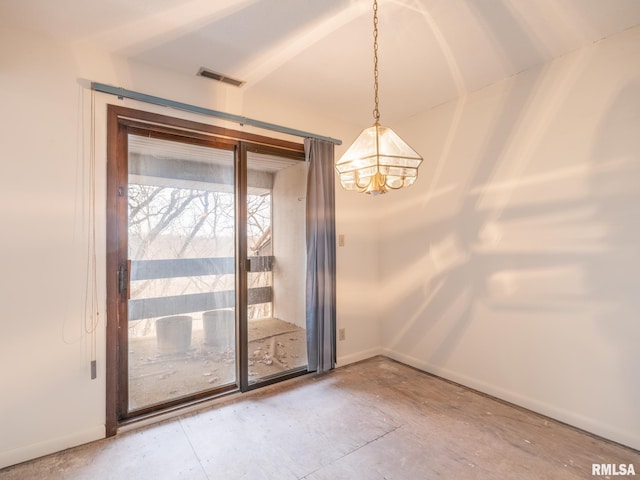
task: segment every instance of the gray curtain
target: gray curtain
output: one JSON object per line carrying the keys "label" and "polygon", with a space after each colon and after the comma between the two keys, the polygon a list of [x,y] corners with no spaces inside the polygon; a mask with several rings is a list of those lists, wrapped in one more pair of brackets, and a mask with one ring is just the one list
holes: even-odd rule
{"label": "gray curtain", "polygon": [[306,238],[307,248],[306,311],[308,370],[322,372],[334,368],[336,360],[336,251],[335,208],[334,153],[334,144],[325,141],[314,139],[305,139],[305,154],[308,165]]}

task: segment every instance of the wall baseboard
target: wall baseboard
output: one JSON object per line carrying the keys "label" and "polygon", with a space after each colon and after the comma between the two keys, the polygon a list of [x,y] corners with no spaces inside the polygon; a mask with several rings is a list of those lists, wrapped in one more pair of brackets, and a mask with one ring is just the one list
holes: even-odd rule
{"label": "wall baseboard", "polygon": [[383,354],[383,350],[382,347],[376,347],[374,348],[344,356],[337,357],[337,367],[341,367],[346,365],[360,361],[377,356]]}
{"label": "wall baseboard", "polygon": [[640,451],[640,432],[626,431],[611,425],[606,424],[559,407],[517,393],[473,378],[451,370],[443,368],[387,348],[381,348],[381,354],[387,357],[425,372],[462,385],[499,399],[543,415],[595,435]]}
{"label": "wall baseboard", "polygon": [[105,438],[105,425],[100,425],[92,428],[43,442],[37,443],[6,451],[0,453],[0,468],[4,468],[10,466],[67,449],[101,439]]}

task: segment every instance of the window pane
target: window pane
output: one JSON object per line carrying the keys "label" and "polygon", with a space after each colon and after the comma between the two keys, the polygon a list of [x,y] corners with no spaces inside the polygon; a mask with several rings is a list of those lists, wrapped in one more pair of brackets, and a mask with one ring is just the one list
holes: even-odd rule
{"label": "window pane", "polygon": [[[305,294],[306,262],[305,228],[306,206],[306,163],[275,156],[249,152],[247,160],[248,196],[247,201],[248,219],[247,232],[248,257],[252,259],[249,277],[248,344],[249,383],[255,383],[306,366]],[[251,295],[265,288],[270,292],[266,295]]]}
{"label": "window pane", "polygon": [[203,391],[236,383],[235,300],[234,151],[129,135],[129,186],[128,191],[130,282],[128,309],[128,410],[132,411],[173,400]]}

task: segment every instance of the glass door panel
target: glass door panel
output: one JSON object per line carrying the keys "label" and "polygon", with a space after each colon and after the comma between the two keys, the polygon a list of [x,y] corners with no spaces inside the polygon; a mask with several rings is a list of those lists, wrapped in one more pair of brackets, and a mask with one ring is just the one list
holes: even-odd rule
{"label": "glass door panel", "polygon": [[247,324],[248,340],[248,383],[253,384],[272,379],[297,370],[305,369],[307,364],[305,302],[306,252],[305,226],[306,210],[306,162],[271,154],[263,153],[258,149],[247,153],[247,255],[249,259]]}
{"label": "glass door panel", "polygon": [[234,151],[225,149],[129,134],[128,139],[128,220],[129,286],[126,369],[127,377],[126,412],[136,411],[237,384],[236,352],[235,275],[235,208]]}

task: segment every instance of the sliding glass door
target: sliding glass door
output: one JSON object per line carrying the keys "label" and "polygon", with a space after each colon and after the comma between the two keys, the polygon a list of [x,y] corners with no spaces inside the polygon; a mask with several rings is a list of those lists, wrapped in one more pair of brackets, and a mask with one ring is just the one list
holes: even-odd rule
{"label": "sliding glass door", "polygon": [[107,431],[113,434],[119,422],[231,391],[244,391],[307,371],[305,319],[305,216],[306,166],[300,145],[287,143],[285,147],[264,144],[270,139],[259,137],[262,144],[230,138],[226,129],[218,135],[196,131],[204,126],[181,121],[176,129],[168,118],[146,114],[143,121],[130,118],[140,112],[114,108],[110,118],[108,194]]}

